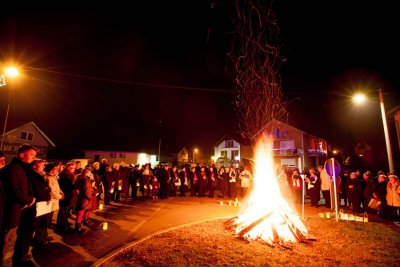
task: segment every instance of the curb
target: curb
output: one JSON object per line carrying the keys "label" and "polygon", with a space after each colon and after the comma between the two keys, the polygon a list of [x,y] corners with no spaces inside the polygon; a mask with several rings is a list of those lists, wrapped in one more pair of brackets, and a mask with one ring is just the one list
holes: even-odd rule
{"label": "curb", "polygon": [[223,217],[219,217],[210,219],[206,219],[194,222],[192,222],[176,226],[162,230],[156,232],[152,234],[147,235],[132,242],[122,247],[115,250],[100,258],[95,262],[90,266],[96,267],[100,267],[103,264],[105,263],[118,254],[140,243],[157,235],[158,235],[171,231],[179,229],[185,227],[197,224],[215,220],[226,219],[232,218],[232,216],[227,216]]}

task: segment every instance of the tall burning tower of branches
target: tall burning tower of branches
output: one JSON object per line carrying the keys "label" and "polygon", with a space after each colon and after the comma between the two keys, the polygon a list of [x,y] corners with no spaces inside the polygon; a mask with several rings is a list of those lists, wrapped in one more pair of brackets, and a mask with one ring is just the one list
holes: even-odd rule
{"label": "tall burning tower of branches", "polygon": [[[233,229],[238,236],[247,240],[261,240],[271,245],[275,244],[284,245],[291,242],[299,242],[304,240],[307,233],[307,230],[296,213],[292,211],[280,192],[274,171],[273,152],[274,139],[266,134],[257,135],[274,119],[280,120],[287,115],[286,108],[286,103],[283,99],[280,78],[278,72],[283,60],[280,54],[280,48],[278,40],[279,28],[269,1],[253,0],[233,0],[229,2],[231,18],[233,24],[232,41],[231,49],[228,54],[232,64],[232,72],[236,83],[237,95],[236,103],[240,121],[240,128],[242,136],[252,141],[254,145],[255,161],[253,189],[247,202],[236,217],[226,222],[227,228]],[[266,133],[272,129],[265,129]]]}

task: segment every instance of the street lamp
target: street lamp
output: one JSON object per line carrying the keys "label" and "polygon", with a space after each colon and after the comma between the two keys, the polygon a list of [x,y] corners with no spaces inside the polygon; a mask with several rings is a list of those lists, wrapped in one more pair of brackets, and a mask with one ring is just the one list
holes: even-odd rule
{"label": "street lamp", "polygon": [[[392,172],[394,171],[394,167],[393,163],[391,146],[390,141],[388,130],[387,122],[386,118],[386,114],[384,106],[384,101],[383,96],[382,89],[379,89],[379,95],[381,114],[384,131],[386,146],[388,158],[389,171]],[[353,102],[357,104],[361,104],[365,102],[366,101],[366,97],[362,94],[356,94],[353,98]]]}
{"label": "street lamp", "polygon": [[[14,79],[15,78],[19,75],[18,69],[13,66],[9,66],[9,67],[4,68],[4,73],[2,76],[2,85],[6,86],[5,85],[7,84],[7,80],[6,78]],[[10,107],[11,99],[11,93],[9,88],[9,97],[6,114],[3,130],[2,138],[1,141],[0,150],[3,150],[4,138],[5,133],[8,120],[9,111]]]}
{"label": "street lamp", "polygon": [[193,164],[195,164],[195,153],[199,152],[198,151],[198,150],[196,147],[193,151],[193,155],[192,160],[193,160]]}

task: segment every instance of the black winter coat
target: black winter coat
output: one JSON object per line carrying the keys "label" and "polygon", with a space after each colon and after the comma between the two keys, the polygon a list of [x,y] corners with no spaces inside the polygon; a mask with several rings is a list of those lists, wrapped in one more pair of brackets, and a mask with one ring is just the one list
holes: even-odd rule
{"label": "black winter coat", "polygon": [[24,162],[16,157],[11,160],[11,162],[2,169],[2,173],[1,180],[4,192],[4,211],[1,230],[5,230],[10,229],[17,227],[19,223],[22,210],[23,207],[32,203],[34,198],[30,181],[29,177],[32,171],[30,164]]}

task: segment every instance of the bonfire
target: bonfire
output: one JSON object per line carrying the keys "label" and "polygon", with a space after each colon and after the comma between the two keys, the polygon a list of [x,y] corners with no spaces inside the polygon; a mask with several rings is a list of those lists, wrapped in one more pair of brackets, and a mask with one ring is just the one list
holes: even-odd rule
{"label": "bonfire", "polygon": [[273,152],[273,140],[262,139],[256,144],[255,155],[255,160],[254,183],[253,189],[245,205],[243,205],[237,216],[224,223],[226,227],[234,230],[237,236],[247,241],[256,240],[260,240],[270,245],[290,246],[291,243],[300,242],[305,240],[308,232],[300,218],[289,206],[287,202],[282,196],[274,171]]}

